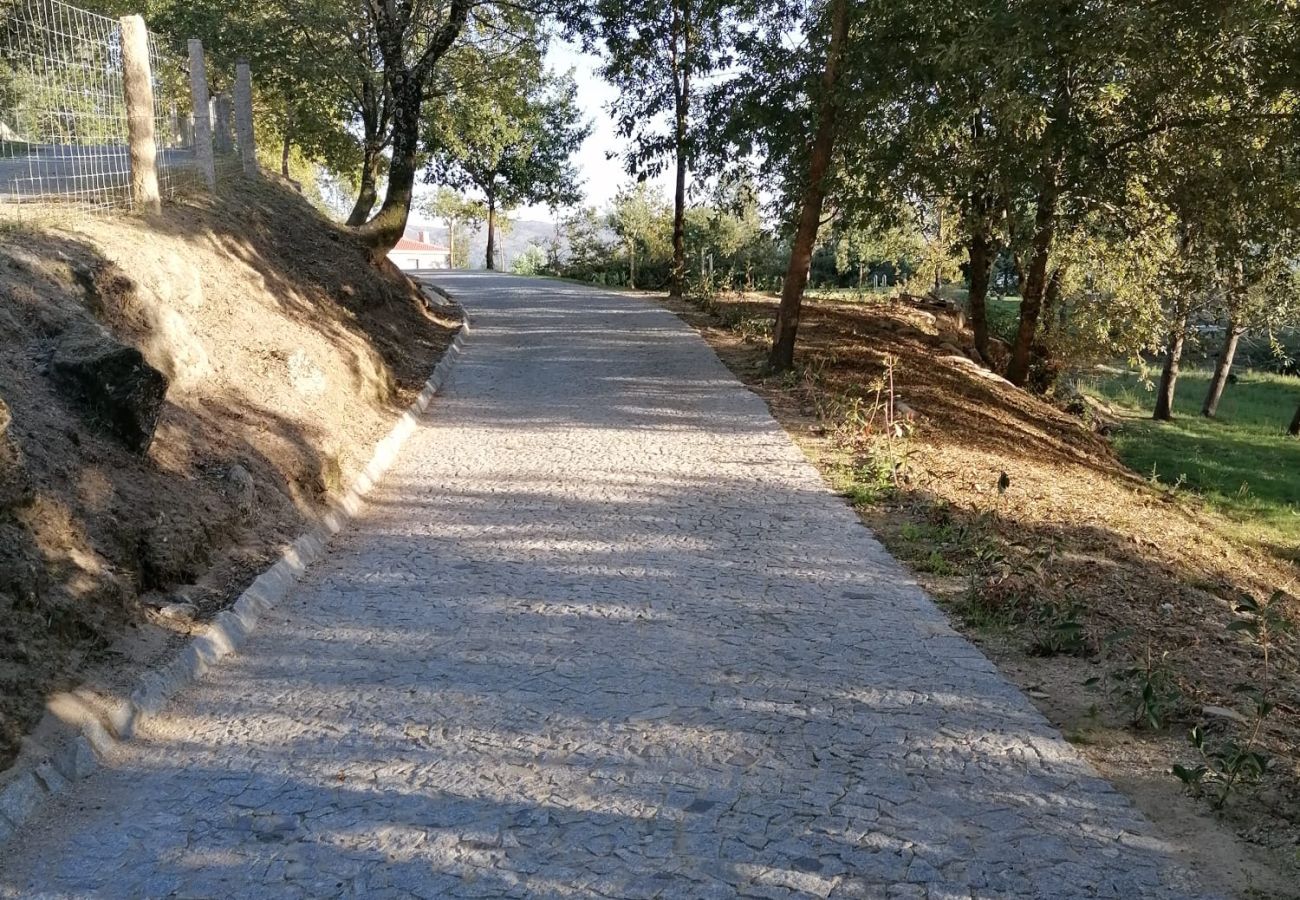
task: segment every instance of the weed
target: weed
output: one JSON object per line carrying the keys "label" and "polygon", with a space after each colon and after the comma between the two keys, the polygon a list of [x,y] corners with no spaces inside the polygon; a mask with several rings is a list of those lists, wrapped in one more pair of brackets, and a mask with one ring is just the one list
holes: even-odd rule
{"label": "weed", "polygon": [[[829,426],[828,430],[833,444],[855,454],[850,476],[852,487],[846,493],[856,502],[871,503],[891,494],[907,479],[906,464],[912,453],[907,441],[912,429],[911,423],[899,415],[894,382],[895,358],[886,357],[885,372],[870,386],[874,393],[868,397],[824,395],[816,391],[820,375],[805,379],[819,418]],[[821,360],[822,369],[829,362]]]}
{"label": "weed", "polygon": [[717,318],[724,327],[738,334],[747,341],[752,337],[768,338],[771,327],[771,320],[768,316],[749,314],[743,305],[735,304],[724,304],[717,307],[714,313]]}
{"label": "weed", "polygon": [[1222,809],[1233,792],[1245,784],[1257,784],[1270,766],[1270,757],[1260,749],[1260,739],[1266,722],[1276,708],[1273,697],[1278,685],[1277,661],[1274,652],[1278,638],[1294,629],[1284,611],[1285,593],[1276,590],[1269,599],[1261,603],[1251,596],[1242,596],[1234,608],[1239,617],[1228,623],[1228,629],[1252,641],[1261,653],[1259,678],[1255,683],[1239,684],[1235,690],[1249,701],[1249,711],[1239,735],[1216,742],[1210,742],[1203,726],[1198,724],[1190,730],[1189,740],[1202,761],[1190,765],[1174,764],[1170,771],[1195,795],[1201,795],[1209,782],[1218,786],[1211,803],[1217,809]]}
{"label": "weed", "polygon": [[1116,674],[1129,698],[1135,705],[1132,721],[1135,725],[1157,730],[1163,729],[1182,708],[1183,697],[1170,662],[1170,651],[1164,651],[1155,655],[1148,646],[1142,663],[1119,670]]}
{"label": "weed", "polygon": [[[1129,722],[1135,727],[1143,727],[1158,731],[1163,729],[1184,709],[1184,697],[1177,678],[1170,651],[1155,652],[1148,643],[1140,658],[1127,665],[1110,669],[1104,677],[1095,677],[1087,680],[1084,686],[1095,687],[1105,683],[1107,692],[1118,697],[1119,701],[1133,709]],[[1119,629],[1102,639],[1100,652],[1107,656],[1111,648],[1126,641],[1134,636],[1135,632],[1132,627]]]}
{"label": "weed", "polygon": [[1085,627],[1082,622],[1082,607],[1076,603],[1062,604],[1049,602],[1039,607],[1031,622],[1030,652],[1039,656],[1056,656],[1060,655],[1081,656],[1088,654],[1092,649]]}
{"label": "weed", "polygon": [[915,568],[919,571],[940,576],[946,576],[955,574],[956,570],[946,557],[937,549],[933,549],[921,560],[915,563]]}

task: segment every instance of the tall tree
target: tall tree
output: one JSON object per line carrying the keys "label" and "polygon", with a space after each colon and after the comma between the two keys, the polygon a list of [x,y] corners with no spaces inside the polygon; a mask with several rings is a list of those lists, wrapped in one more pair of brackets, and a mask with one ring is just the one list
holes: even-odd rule
{"label": "tall tree", "polygon": [[685,221],[689,170],[696,159],[702,123],[695,100],[698,83],[714,71],[723,59],[723,28],[727,6],[724,0],[589,0],[575,5],[567,20],[572,32],[582,36],[587,48],[602,50],[601,75],[619,90],[610,107],[618,133],[630,142],[622,157],[628,173],[641,179],[657,176],[670,164],[673,172],[673,260],[670,289],[673,297],[683,296],[686,277]]}
{"label": "tall tree", "polygon": [[660,198],[653,195],[649,187],[642,181],[619,190],[613,201],[608,218],[610,227],[623,243],[628,259],[628,286],[635,288],[637,284],[639,258],[648,251],[653,252],[653,247],[666,211]]}
{"label": "tall tree", "polygon": [[383,68],[383,82],[391,103],[392,134],[387,186],[380,210],[358,230],[370,246],[372,255],[378,262],[394,247],[405,231],[414,195],[414,185],[420,162],[422,113],[428,85],[439,63],[460,38],[472,11],[484,4],[468,0],[363,0],[364,23],[373,35],[376,49]]}
{"label": "tall tree", "polygon": [[774,328],[769,364],[774,371],[783,371],[792,367],[801,306],[828,187],[828,175],[834,152],[843,79],[842,66],[849,35],[850,21],[848,0],[829,0],[826,12],[829,19],[820,89],[816,96],[816,124],[807,153],[806,175],[796,183],[798,216],[793,238],[790,259],[783,283],[780,304]]}
{"label": "tall tree", "polygon": [[451,267],[456,268],[468,268],[470,264],[469,257],[469,229],[475,229],[486,219],[487,211],[485,205],[480,201],[467,198],[447,187],[440,187],[435,196],[424,204],[424,213],[443,220],[448,230],[448,245],[451,252]]}
{"label": "tall tree", "polygon": [[579,178],[570,158],[589,134],[592,126],[584,121],[576,103],[576,85],[570,75],[557,76],[544,71],[539,60],[516,59],[508,77],[484,90],[461,91],[445,99],[446,108],[428,119],[427,142],[430,153],[429,181],[459,189],[474,188],[483,195],[486,208],[487,239],[486,268],[496,269],[497,216],[519,205],[543,203],[556,207],[577,203],[581,198]]}

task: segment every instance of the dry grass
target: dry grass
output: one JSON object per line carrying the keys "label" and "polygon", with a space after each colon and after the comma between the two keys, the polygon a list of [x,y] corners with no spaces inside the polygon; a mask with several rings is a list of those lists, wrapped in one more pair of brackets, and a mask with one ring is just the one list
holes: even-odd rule
{"label": "dry grass", "polygon": [[[199,622],[226,605],[288,540],[324,510],[332,493],[356,473],[448,345],[457,323],[435,319],[411,284],[397,272],[376,272],[356,238],[326,221],[291,189],[270,178],[256,185],[232,183],[220,202],[197,200],[168,208],[157,220],[54,217],[40,228],[35,217],[0,231],[0,392],[14,420],[1,442],[0,483],[11,476],[25,484],[21,502],[0,505],[0,569],[19,577],[0,577],[0,766],[10,759],[49,691],[77,683],[96,665],[130,667],[135,646],[155,647],[168,634],[195,625],[160,620],[155,606],[184,597],[197,605]],[[106,326],[170,377],[170,386],[154,442],[143,458],[126,450],[57,394],[43,370],[63,331],[92,321]],[[229,476],[236,464],[252,475],[253,508]]]}
{"label": "dry grass", "polygon": [[[1235,793],[1219,820],[1204,800],[1187,800],[1169,768],[1196,757],[1185,736],[1192,723],[1205,721],[1214,740],[1238,738],[1244,729],[1230,719],[1203,714],[1206,706],[1246,710],[1238,684],[1262,684],[1259,646],[1227,628],[1241,593],[1265,599],[1281,588],[1294,622],[1296,570],[1290,562],[1239,539],[1240,530],[1191,496],[1149,484],[1122,466],[1108,444],[1080,419],[945,355],[931,318],[906,307],[825,301],[807,302],[800,322],[798,372],[782,377],[765,376],[766,333],[775,308],[767,298],[725,297],[708,314],[686,304],[673,309],[698,327],[728,365],[759,393],[832,482],[846,488],[861,516],[895,555],[912,566],[954,619],[1091,759],[1186,848],[1190,859],[1236,891],[1291,897],[1300,869],[1300,694],[1294,638],[1283,643],[1279,657],[1288,673],[1275,683],[1276,711],[1268,718],[1261,743],[1274,760],[1263,781]],[[863,432],[864,415],[846,418],[847,411],[872,408],[877,386],[891,361],[897,396],[916,413],[905,437],[890,443],[889,456],[900,462],[896,486],[868,456],[879,451],[881,435]],[[1143,705],[1113,673],[1149,661],[1178,688],[1158,729],[1140,721]],[[1062,633],[1081,645],[1059,647]]]}

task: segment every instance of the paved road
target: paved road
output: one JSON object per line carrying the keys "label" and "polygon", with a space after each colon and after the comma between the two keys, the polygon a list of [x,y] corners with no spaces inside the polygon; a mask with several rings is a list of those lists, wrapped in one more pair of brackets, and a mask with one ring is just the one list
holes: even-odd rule
{"label": "paved road", "polygon": [[236,657],[186,693],[113,768],[93,776],[4,857],[0,893],[16,896],[326,897],[1186,897],[1139,817],[940,614],[824,484],[763,407],[679,320],[639,299],[506,276],[448,275],[441,280],[474,311],[477,327],[446,399],[438,403],[363,519]]}
{"label": "paved road", "polygon": [[[130,167],[128,147],[124,144],[105,144],[101,145],[33,145],[31,154],[13,157],[0,157],[0,202],[37,199],[43,197],[75,197],[85,200],[95,200],[101,194],[112,194],[128,190],[130,185]],[[159,171],[189,169],[197,165],[193,149],[177,148],[159,148],[157,156]]]}

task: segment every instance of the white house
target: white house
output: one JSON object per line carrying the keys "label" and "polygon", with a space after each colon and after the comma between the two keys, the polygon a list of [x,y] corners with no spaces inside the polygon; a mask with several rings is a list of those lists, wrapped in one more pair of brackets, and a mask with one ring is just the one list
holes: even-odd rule
{"label": "white house", "polygon": [[409,271],[451,268],[451,250],[446,246],[432,242],[428,230],[421,229],[416,231],[414,237],[404,235],[388,254],[388,258],[400,269]]}

